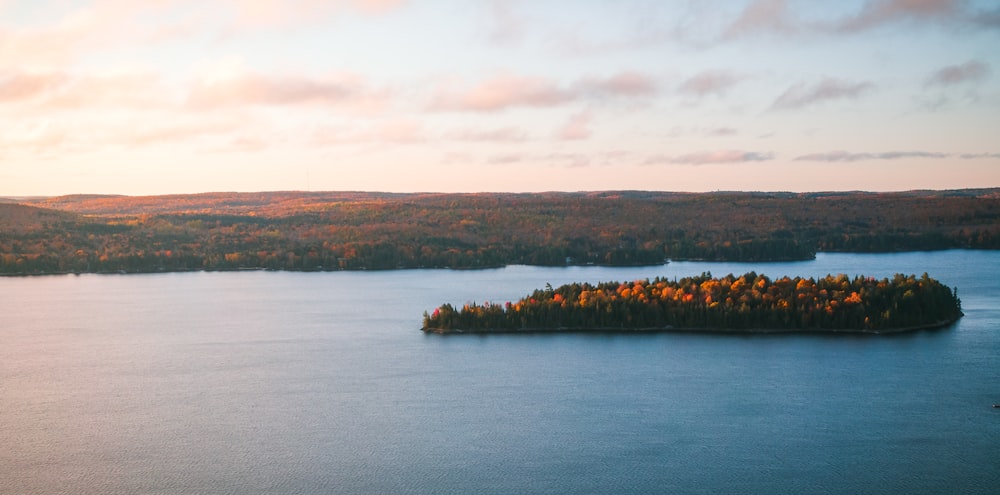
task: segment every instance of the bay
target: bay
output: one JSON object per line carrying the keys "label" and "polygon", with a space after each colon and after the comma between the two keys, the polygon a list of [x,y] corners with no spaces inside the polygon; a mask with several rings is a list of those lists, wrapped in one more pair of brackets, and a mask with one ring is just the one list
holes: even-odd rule
{"label": "bay", "polygon": [[[977,250],[890,254],[819,254],[815,261],[787,263],[676,262],[653,267],[512,267],[477,271],[423,270],[319,273],[249,272],[58,276],[0,279],[0,466],[0,493],[665,493],[996,493],[1000,476],[1000,380],[1000,253]],[[779,276],[928,274],[958,289],[966,316],[948,329],[890,336],[617,334],[550,334],[467,336],[425,335],[419,331],[422,313],[441,304],[514,300],[548,284],[748,272]]]}

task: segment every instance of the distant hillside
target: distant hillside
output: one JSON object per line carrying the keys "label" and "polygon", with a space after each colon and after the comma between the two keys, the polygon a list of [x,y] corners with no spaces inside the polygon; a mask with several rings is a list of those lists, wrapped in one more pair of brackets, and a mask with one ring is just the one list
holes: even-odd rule
{"label": "distant hillside", "polygon": [[73,224],[83,222],[83,218],[79,215],[71,212],[61,211],[18,204],[0,202],[0,235],[15,233],[21,234],[31,232],[45,232],[49,226],[55,224]]}
{"label": "distant hillside", "polygon": [[28,200],[28,206],[0,205],[0,273],[32,273],[78,271],[147,271],[252,269],[319,270],[437,267],[473,268],[511,264],[657,264],[666,259],[749,260],[791,260],[812,258],[817,251],[877,252],[961,248],[1000,249],[1000,188],[956,191],[784,193],[721,192],[700,194],[633,191],[558,193],[405,194],[357,192],[298,192],[220,193],[142,197],[78,195]]}

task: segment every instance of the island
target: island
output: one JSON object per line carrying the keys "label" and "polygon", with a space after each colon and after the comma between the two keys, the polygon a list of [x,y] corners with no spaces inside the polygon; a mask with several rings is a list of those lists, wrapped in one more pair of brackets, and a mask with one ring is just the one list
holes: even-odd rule
{"label": "island", "polygon": [[698,276],[669,280],[660,278],[621,282],[606,282],[595,285],[575,283],[553,288],[549,285],[516,302],[467,304],[460,308],[445,304],[424,315],[422,331],[438,333],[580,332],[587,331],[615,332],[682,331],[748,333],[894,333],[949,326],[963,315],[957,291],[924,274],[920,276],[899,274],[890,279],[865,276],[828,275],[819,279],[786,276],[774,279],[754,272],[717,278],[706,272]]}

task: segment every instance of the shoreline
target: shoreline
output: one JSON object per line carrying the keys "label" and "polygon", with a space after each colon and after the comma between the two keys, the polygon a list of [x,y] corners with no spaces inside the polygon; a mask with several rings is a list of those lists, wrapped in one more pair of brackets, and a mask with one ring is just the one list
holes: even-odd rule
{"label": "shoreline", "polygon": [[580,328],[561,327],[551,328],[493,329],[454,329],[422,328],[421,331],[426,334],[447,335],[529,334],[554,333],[571,333],[575,334],[588,333],[621,334],[687,333],[722,335],[776,335],[781,334],[824,335],[828,334],[843,335],[893,335],[941,329],[954,325],[964,314],[952,319],[904,327],[875,330],[857,329],[770,329],[766,328],[746,329],[707,328],[691,327],[654,327],[634,328],[608,327]]}

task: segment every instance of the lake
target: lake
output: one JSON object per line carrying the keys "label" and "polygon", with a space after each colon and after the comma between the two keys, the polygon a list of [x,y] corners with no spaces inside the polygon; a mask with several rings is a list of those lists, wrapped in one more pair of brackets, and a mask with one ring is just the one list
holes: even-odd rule
{"label": "lake", "polygon": [[[249,272],[57,276],[0,279],[0,493],[94,494],[415,493],[993,493],[1000,491],[1000,410],[991,407],[1000,401],[1000,252],[949,251],[895,254],[819,254],[815,261],[787,263],[676,262],[655,267],[513,267],[476,271],[426,270],[321,273]],[[772,276],[928,274],[957,289],[967,316],[948,329],[890,336],[627,334],[426,335],[419,331],[422,313],[445,303],[515,300],[548,283],[592,282],[752,271]]]}

